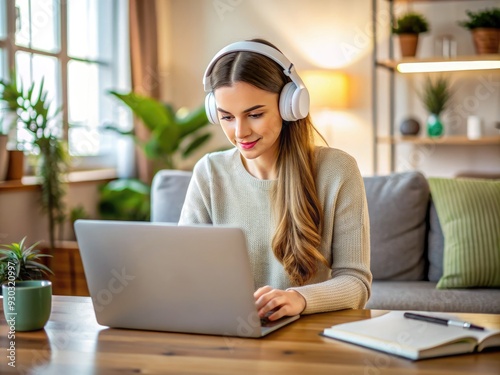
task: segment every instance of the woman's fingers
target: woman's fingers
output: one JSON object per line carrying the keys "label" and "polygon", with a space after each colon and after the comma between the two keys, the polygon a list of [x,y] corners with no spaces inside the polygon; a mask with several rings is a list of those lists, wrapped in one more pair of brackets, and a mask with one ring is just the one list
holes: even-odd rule
{"label": "woman's fingers", "polygon": [[269,320],[275,320],[285,316],[290,316],[299,314],[305,309],[305,299],[301,294],[293,290],[285,291],[278,289],[274,289],[269,286],[261,287],[254,293],[257,309],[260,317],[263,317],[267,316]]}

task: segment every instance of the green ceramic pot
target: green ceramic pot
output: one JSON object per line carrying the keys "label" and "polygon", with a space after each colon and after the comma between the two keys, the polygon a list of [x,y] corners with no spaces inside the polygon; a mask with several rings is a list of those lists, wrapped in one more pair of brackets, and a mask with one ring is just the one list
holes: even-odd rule
{"label": "green ceramic pot", "polygon": [[2,286],[4,315],[10,330],[21,331],[30,331],[42,329],[49,319],[51,311],[52,299],[52,283],[47,280],[30,280],[26,281],[5,282]]}

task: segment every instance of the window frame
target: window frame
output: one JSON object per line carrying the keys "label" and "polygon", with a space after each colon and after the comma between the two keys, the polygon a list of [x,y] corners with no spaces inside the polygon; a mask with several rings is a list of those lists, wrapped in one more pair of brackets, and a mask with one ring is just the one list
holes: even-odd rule
{"label": "window frame", "polygon": [[[56,95],[61,106],[62,136],[65,141],[69,142],[69,124],[68,70],[69,62],[74,61],[96,64],[102,67],[111,67],[113,86],[105,89],[122,90],[126,91],[131,89],[130,65],[122,62],[129,50],[129,46],[120,46],[119,43],[128,43],[128,38],[123,37],[122,33],[126,31],[128,36],[128,21],[125,31],[118,18],[128,19],[128,1],[118,0],[112,0],[112,12],[113,50],[113,57],[110,62],[91,58],[72,57],[68,53],[68,27],[67,0],[57,0],[54,6],[59,8],[59,19],[60,49],[56,53],[19,45],[16,45],[16,0],[4,0],[0,4],[4,9],[6,20],[6,39],[0,39],[0,47],[6,55],[6,69],[0,73],[1,76],[8,77],[10,73],[16,66],[16,53],[20,51],[41,56],[48,56],[57,59],[59,67],[59,77],[55,77],[59,85],[59,91]],[[119,156],[107,154],[101,149],[97,155],[81,156],[71,156],[78,162],[74,163],[73,169],[90,169],[111,167],[116,168]],[[125,114],[126,124],[123,123],[123,112],[121,117],[113,113],[113,118],[102,121],[115,121],[119,118],[123,129],[131,129],[133,125],[131,113]],[[117,108],[114,112],[123,110],[123,108]],[[102,123],[97,125],[96,129],[103,125]],[[108,144],[104,148],[110,149]],[[103,106],[102,102],[98,106]],[[31,0],[29,5],[31,7]]]}

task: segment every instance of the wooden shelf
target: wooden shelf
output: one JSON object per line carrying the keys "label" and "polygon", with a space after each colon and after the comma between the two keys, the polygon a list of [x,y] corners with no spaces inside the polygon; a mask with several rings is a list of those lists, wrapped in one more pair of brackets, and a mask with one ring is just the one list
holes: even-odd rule
{"label": "wooden shelf", "polygon": [[498,136],[488,136],[477,139],[470,139],[465,136],[447,136],[435,138],[432,138],[420,136],[397,136],[393,137],[387,136],[380,136],[377,138],[379,143],[390,144],[408,143],[426,145],[430,144],[439,145],[460,145],[469,146],[500,145],[500,135]]}

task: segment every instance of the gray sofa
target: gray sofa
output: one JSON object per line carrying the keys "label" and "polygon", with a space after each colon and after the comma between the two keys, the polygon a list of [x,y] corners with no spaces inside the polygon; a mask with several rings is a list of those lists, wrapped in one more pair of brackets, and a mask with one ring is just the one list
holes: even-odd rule
{"label": "gray sofa", "polygon": [[[371,297],[365,308],[376,309],[438,311],[457,312],[500,313],[500,289],[436,289],[436,285],[443,272],[443,255],[444,239],[436,212],[430,196],[429,186],[425,177],[420,172],[403,172],[386,176],[364,177],[370,217],[371,247],[371,268],[374,278]],[[153,179],[151,198],[152,207],[151,220],[157,222],[177,222],[192,172],[171,170],[164,170],[157,173]]]}

